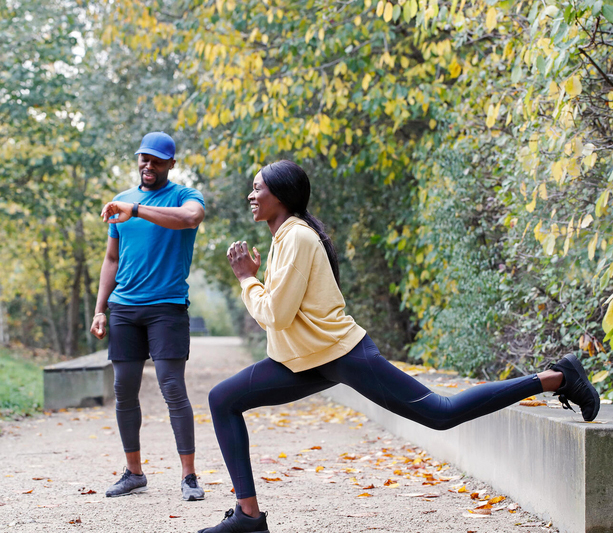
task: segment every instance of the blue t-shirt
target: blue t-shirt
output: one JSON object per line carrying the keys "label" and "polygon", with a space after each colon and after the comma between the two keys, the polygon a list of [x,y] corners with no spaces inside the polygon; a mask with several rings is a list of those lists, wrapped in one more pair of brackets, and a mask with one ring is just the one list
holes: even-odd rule
{"label": "blue t-shirt", "polygon": [[[170,303],[189,304],[187,278],[189,274],[197,229],[174,230],[165,228],[140,218],[131,218],[124,223],[109,224],[108,233],[110,237],[119,239],[119,260],[116,278],[117,285],[108,301],[126,305],[148,305],[160,303]],[[203,195],[198,191],[169,181],[163,188],[151,191],[143,191],[138,186],[117,195],[113,200],[133,203],[138,201],[141,205],[165,207],[179,207],[189,201],[197,201],[204,207]]]}

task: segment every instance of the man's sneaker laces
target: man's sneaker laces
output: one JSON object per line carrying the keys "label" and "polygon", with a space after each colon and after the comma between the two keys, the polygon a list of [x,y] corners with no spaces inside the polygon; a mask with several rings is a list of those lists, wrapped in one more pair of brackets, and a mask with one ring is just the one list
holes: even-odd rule
{"label": "man's sneaker laces", "polygon": [[143,492],[147,490],[147,480],[145,474],[137,475],[132,473],[128,468],[125,468],[121,478],[106,491],[106,497],[118,497]]}
{"label": "man's sneaker laces", "polygon": [[183,499],[187,501],[193,501],[200,500],[204,499],[204,491],[198,484],[197,478],[195,474],[191,473],[186,476],[182,481],[181,486]]}

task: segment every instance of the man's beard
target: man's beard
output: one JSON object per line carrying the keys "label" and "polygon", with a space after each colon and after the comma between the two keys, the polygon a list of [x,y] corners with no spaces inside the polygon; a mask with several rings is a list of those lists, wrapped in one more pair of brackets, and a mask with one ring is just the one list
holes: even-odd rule
{"label": "man's beard", "polygon": [[[165,182],[167,174],[166,175],[160,174],[154,174],[152,175],[156,177],[155,178],[154,182],[148,184],[144,181],[143,177],[144,173],[141,173],[141,187],[144,187],[148,189],[154,189],[158,188]],[[148,175],[151,176],[151,174]]]}

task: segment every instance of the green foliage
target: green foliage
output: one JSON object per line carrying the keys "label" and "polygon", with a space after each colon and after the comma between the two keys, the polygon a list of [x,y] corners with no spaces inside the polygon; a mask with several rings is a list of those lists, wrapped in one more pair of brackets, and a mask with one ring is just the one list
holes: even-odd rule
{"label": "green foliage", "polygon": [[0,373],[3,377],[0,381],[0,418],[12,418],[31,415],[41,411],[43,404],[43,373],[41,368],[34,363],[15,356],[4,349],[0,348]]}

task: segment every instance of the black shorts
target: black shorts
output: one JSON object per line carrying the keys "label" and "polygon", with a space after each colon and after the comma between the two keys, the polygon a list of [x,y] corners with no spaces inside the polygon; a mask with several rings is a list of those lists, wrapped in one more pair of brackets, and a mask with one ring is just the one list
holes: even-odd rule
{"label": "black shorts", "polygon": [[158,359],[188,359],[190,345],[189,318],[186,304],[163,303],[143,306],[132,306],[115,303],[109,303],[110,314],[109,319],[109,340],[108,359],[116,361],[129,361],[146,360],[150,356],[154,361]]}

